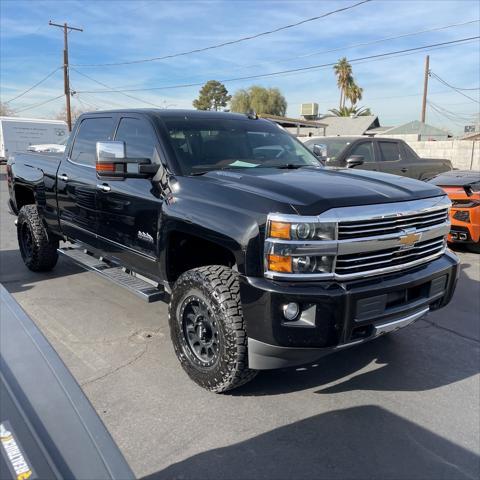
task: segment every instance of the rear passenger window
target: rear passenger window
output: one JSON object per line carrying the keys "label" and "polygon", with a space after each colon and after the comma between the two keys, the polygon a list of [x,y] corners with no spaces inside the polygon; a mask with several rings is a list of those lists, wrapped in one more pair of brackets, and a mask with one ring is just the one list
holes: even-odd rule
{"label": "rear passenger window", "polygon": [[379,142],[379,146],[381,154],[381,161],[396,161],[400,160],[400,155],[399,144],[392,142]]}
{"label": "rear passenger window", "polygon": [[116,133],[115,140],[120,141],[124,141],[126,145],[126,155],[130,158],[146,158],[151,159],[154,157],[155,143],[156,143],[154,134],[152,128],[145,122],[141,120],[133,118],[122,118]]}
{"label": "rear passenger window", "polygon": [[70,157],[71,160],[75,162],[87,165],[94,165],[96,162],[96,142],[110,140],[113,132],[114,121],[112,117],[102,117],[98,118],[87,118],[82,121],[79,127],[79,130],[75,138],[73,148]]}

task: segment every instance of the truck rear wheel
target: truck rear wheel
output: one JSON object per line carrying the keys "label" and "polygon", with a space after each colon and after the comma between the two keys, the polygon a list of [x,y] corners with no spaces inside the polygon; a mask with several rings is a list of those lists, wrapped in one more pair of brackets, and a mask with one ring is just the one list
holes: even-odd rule
{"label": "truck rear wheel", "polygon": [[174,286],[169,307],[169,320],[171,336],[176,354],[183,368],[193,381],[205,389],[218,393],[224,392],[244,384],[254,378],[257,372],[248,368],[247,338],[240,300],[238,278],[237,273],[225,266],[208,266],[190,270],[181,275]]}
{"label": "truck rear wheel", "polygon": [[36,272],[43,271],[49,271],[56,265],[58,258],[57,249],[59,245],[59,240],[48,234],[39,216],[35,205],[24,205],[21,209],[18,215],[17,224],[17,237],[22,258],[26,266],[31,270]]}

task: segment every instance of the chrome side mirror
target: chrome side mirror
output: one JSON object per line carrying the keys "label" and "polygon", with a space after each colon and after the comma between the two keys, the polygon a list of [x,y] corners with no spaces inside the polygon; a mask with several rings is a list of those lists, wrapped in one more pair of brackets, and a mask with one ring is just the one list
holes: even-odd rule
{"label": "chrome side mirror", "polygon": [[121,141],[103,141],[96,143],[96,162],[101,164],[104,163],[111,163],[115,160],[122,160],[126,158],[126,153],[125,142]]}

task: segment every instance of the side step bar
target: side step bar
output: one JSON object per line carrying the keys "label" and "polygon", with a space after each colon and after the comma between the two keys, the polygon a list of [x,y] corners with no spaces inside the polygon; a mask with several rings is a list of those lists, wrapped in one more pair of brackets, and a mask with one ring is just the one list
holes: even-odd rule
{"label": "side step bar", "polygon": [[79,265],[87,270],[95,272],[107,279],[120,286],[125,288],[144,300],[149,303],[157,301],[163,300],[165,296],[164,290],[160,289],[145,281],[124,271],[121,266],[114,266],[94,257],[85,250],[79,247],[64,247],[58,249],[58,253],[72,260]]}

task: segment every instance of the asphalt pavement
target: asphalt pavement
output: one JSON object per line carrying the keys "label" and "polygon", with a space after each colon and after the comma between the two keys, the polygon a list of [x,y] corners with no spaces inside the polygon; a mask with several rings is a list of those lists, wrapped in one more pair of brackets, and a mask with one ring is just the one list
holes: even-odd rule
{"label": "asphalt pavement", "polygon": [[456,293],[450,305],[396,334],[326,357],[309,367],[260,373],[250,384],[223,395],[217,395],[204,391],[189,380],[176,359],[169,337],[166,305],[162,303],[149,304],[91,272],[86,272],[62,257],[52,273],[34,274],[23,265],[18,249],[13,217],[6,212],[7,191],[3,166],[0,173],[0,280],[45,334],[80,384],[122,451],[137,476],[150,479],[250,479],[478,479],[480,475],[480,255],[460,251],[462,270]]}

